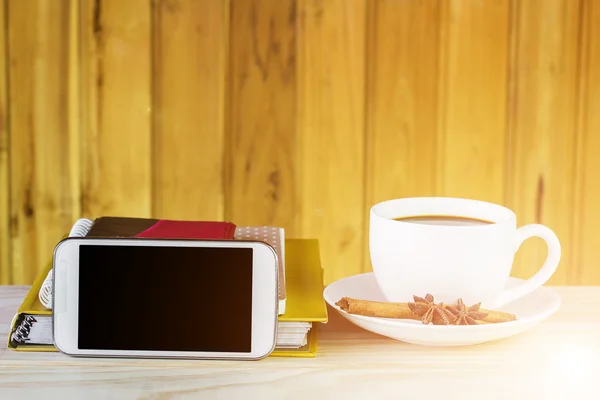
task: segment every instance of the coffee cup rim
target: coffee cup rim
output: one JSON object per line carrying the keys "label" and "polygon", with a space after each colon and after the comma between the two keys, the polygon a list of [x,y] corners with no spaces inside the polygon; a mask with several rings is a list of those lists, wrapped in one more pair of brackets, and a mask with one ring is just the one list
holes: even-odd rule
{"label": "coffee cup rim", "polygon": [[[502,214],[502,217],[491,218],[487,215],[479,214],[476,215],[465,213],[467,217],[478,218],[495,222],[492,224],[463,226],[455,225],[451,226],[437,225],[426,225],[431,228],[470,229],[486,229],[498,224],[507,223],[516,223],[516,215],[514,211],[509,208],[499,204],[481,200],[466,198],[435,196],[427,196],[425,197],[411,197],[390,199],[382,201],[373,205],[370,210],[370,213],[382,219],[386,219],[395,223],[415,225],[404,221],[395,220],[394,218],[404,217],[401,215],[392,216],[386,215],[382,215],[381,209],[392,204],[416,202],[438,202],[467,203],[472,206],[482,207],[486,209],[495,209],[498,215]],[[443,213],[436,213],[436,215],[447,215]]]}

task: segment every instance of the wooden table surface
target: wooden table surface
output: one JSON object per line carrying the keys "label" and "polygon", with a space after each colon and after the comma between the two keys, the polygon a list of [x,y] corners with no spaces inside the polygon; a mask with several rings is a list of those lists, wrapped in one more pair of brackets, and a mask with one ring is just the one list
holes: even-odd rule
{"label": "wooden table surface", "polygon": [[[486,399],[600,399],[600,287],[555,287],[564,302],[556,314],[534,329],[515,337],[476,346],[456,348],[435,348],[406,344],[363,331],[344,320],[330,309],[330,322],[320,328],[319,354],[315,359],[269,358],[259,361],[191,361],[88,359],[73,358],[57,353],[26,353],[0,349],[0,399],[197,399],[310,399],[312,395],[327,399],[359,399],[382,398],[390,399],[433,398],[465,399],[482,397]],[[0,287],[0,336],[6,342],[11,319],[26,293],[27,287]]]}

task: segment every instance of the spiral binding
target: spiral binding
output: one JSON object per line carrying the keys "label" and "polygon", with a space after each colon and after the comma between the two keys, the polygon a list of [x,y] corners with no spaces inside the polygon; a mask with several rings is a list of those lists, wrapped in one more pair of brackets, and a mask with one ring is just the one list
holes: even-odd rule
{"label": "spiral binding", "polygon": [[28,341],[30,332],[33,325],[37,321],[32,315],[27,315],[15,329],[11,337],[11,345],[15,346],[18,344],[22,344]]}
{"label": "spiral binding", "polygon": [[[43,306],[47,309],[52,309],[52,296],[53,270],[50,270],[48,274],[43,283],[38,295],[39,299]],[[82,237],[86,236],[90,229],[93,223],[92,219],[81,218],[74,224],[69,234],[69,237]]]}

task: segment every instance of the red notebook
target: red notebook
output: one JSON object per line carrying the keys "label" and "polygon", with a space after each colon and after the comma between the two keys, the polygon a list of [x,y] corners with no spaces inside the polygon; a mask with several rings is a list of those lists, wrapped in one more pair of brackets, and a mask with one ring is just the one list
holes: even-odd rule
{"label": "red notebook", "polygon": [[208,221],[187,221],[167,220],[143,218],[119,217],[98,217],[94,222],[90,230],[86,236],[91,237],[128,237],[151,238],[180,239],[233,239],[235,234],[236,225],[230,222]]}

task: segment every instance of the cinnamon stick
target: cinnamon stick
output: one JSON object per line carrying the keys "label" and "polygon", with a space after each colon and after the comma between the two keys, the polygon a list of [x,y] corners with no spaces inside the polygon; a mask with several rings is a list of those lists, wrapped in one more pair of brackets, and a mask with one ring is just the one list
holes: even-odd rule
{"label": "cinnamon stick", "polygon": [[[412,312],[407,303],[403,303],[383,302],[355,299],[347,297],[343,297],[335,304],[343,310],[351,314],[375,317],[388,318],[403,319],[420,320],[421,318]],[[498,311],[480,309],[479,311],[488,315],[480,322],[485,323],[498,323],[511,321],[516,319],[516,315]]]}

